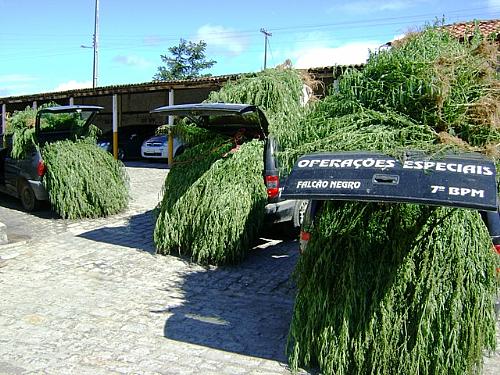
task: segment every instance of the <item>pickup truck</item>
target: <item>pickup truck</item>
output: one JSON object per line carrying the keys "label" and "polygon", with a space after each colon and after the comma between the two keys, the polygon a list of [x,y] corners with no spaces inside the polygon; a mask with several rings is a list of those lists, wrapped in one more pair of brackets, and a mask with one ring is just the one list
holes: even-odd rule
{"label": "pickup truck", "polygon": [[307,227],[311,225],[324,200],[370,201],[381,202],[402,202],[441,206],[459,207],[479,210],[484,221],[488,228],[495,249],[500,253],[500,216],[498,211],[496,171],[495,164],[481,155],[473,153],[437,155],[430,157],[421,152],[408,151],[402,160],[380,153],[366,152],[317,153],[302,156],[295,164],[286,182],[282,196],[291,199],[305,199],[310,201],[304,217],[304,225],[301,234],[301,250],[304,250],[310,237]]}
{"label": "pickup truck", "polygon": [[[282,195],[286,199],[305,199],[309,202],[301,224],[300,237],[300,252],[304,253],[313,234],[314,221],[326,200],[337,200],[379,202],[401,202],[441,206],[460,207],[478,210],[489,232],[493,247],[500,257],[500,215],[498,207],[498,190],[495,164],[484,156],[473,153],[436,155],[431,157],[421,152],[409,151],[401,160],[380,153],[363,152],[316,153],[302,156],[295,164],[285,184]],[[500,295],[495,304],[496,315],[500,317]]]}
{"label": "pickup truck", "polygon": [[23,207],[27,211],[32,211],[39,207],[40,202],[48,200],[48,195],[43,183],[43,177],[46,172],[46,167],[42,159],[41,148],[47,143],[68,139],[76,140],[88,134],[88,130],[95,115],[104,108],[95,106],[73,105],[69,106],[57,106],[40,109],[36,115],[32,143],[20,158],[15,158],[11,155],[15,134],[3,134],[3,145],[0,149],[0,192],[5,193],[20,199]]}
{"label": "pickup truck", "polygon": [[285,178],[279,174],[278,160],[276,156],[279,147],[278,142],[269,134],[267,117],[257,106],[245,104],[213,103],[197,103],[165,106],[154,109],[150,112],[165,115],[186,117],[199,127],[232,137],[242,133],[249,137],[264,140],[264,161],[263,180],[267,189],[268,201],[265,208],[266,216],[266,222],[270,224],[281,223],[291,224],[289,227],[298,229],[308,202],[304,200],[286,199],[281,198],[282,185]]}

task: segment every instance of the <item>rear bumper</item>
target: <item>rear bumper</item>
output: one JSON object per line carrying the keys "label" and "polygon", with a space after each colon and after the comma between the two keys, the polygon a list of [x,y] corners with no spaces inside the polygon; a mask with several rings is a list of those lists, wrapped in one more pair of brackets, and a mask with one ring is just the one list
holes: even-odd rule
{"label": "rear bumper", "polygon": [[49,199],[48,194],[44,186],[43,185],[42,181],[31,180],[27,180],[34,193],[37,200],[47,200]]}
{"label": "rear bumper", "polygon": [[279,202],[266,204],[265,208],[266,222],[271,223],[277,223],[289,221],[293,220],[294,213],[296,202],[296,200],[284,200]]}

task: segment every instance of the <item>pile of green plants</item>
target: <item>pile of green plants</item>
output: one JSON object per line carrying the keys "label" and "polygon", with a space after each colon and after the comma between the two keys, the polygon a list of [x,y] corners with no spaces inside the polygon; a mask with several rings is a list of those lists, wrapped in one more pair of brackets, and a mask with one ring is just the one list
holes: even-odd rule
{"label": "pile of green plants", "polygon": [[48,192],[52,207],[61,217],[71,219],[105,217],[122,211],[127,207],[129,198],[128,176],[122,163],[114,159],[111,154],[96,145],[93,138],[89,140],[80,140],[75,142],[68,140],[45,144],[42,150],[43,159],[47,169],[43,182]]}
{"label": "pile of green plants", "polygon": [[[11,156],[18,159],[23,158],[34,148],[39,149],[47,169],[43,182],[47,190],[52,208],[62,217],[71,219],[100,217],[114,214],[121,211],[127,207],[129,198],[128,177],[122,163],[113,159],[112,155],[102,150],[96,143],[96,137],[99,130],[93,125],[84,128],[85,121],[79,119],[77,115],[70,113],[45,116],[41,126],[43,130],[56,129],[67,122],[71,122],[75,131],[74,138],[63,141],[49,142],[42,145],[38,144],[34,136],[35,117],[38,111],[28,107],[22,111],[16,111],[8,120],[6,136],[12,138]],[[40,108],[44,108],[56,105],[55,103],[49,103]]]}
{"label": "pile of green plants", "polygon": [[[477,211],[406,204],[342,203],[330,201],[324,203],[311,230],[312,238],[299,260],[295,273],[298,290],[289,336],[288,352],[291,368],[318,366],[324,374],[427,374],[446,373],[463,374],[480,372],[483,352],[495,348],[495,321],[494,306],[497,284],[495,269],[498,261],[486,228]],[[367,150],[380,151],[397,157],[407,150],[423,150],[430,153],[472,151],[485,153],[498,163],[500,87],[496,70],[498,49],[479,35],[462,44],[441,29],[430,26],[422,32],[410,35],[389,50],[372,55],[362,70],[350,70],[340,80],[338,89],[319,103],[301,124],[302,131],[297,137],[297,143],[282,152],[282,159],[289,169],[298,156],[315,151],[344,151]]]}
{"label": "pile of green plants", "polygon": [[[194,125],[183,122],[174,129],[175,134],[191,145],[184,153],[177,157],[165,181],[162,200],[158,208],[158,216],[154,233],[154,239],[158,253],[169,254],[181,254],[200,264],[218,265],[238,262],[242,260],[257,237],[264,220],[264,208],[267,201],[267,195],[263,177],[263,140],[248,139],[239,146],[233,139],[209,132]],[[213,102],[240,103],[259,105],[266,113],[270,121],[270,127],[285,129],[275,125],[292,113],[297,114],[301,111],[299,101],[302,85],[300,75],[295,70],[278,68],[246,76],[234,82],[229,82],[220,91],[211,93],[208,101]]]}
{"label": "pile of green plants", "polygon": [[154,234],[154,239],[159,252],[168,254],[173,253],[189,256],[192,260],[200,264],[217,264],[236,263],[242,260],[259,232],[264,216],[264,208],[267,198],[266,190],[262,180],[263,160],[262,162],[263,146],[262,141],[255,140],[245,143],[234,151],[231,140],[215,135],[212,139],[192,147],[179,156],[167,177],[164,189],[164,197],[159,208],[159,213]]}
{"label": "pile of green plants", "polygon": [[304,85],[315,88],[319,83],[305,73],[292,68],[287,60],[284,64],[273,69],[268,69],[258,73],[244,75],[236,80],[227,82],[220,90],[211,92],[207,101],[211,102],[242,103],[256,105],[264,112],[269,123],[269,131],[284,149],[295,146],[300,140],[300,122],[308,112],[309,106],[301,105]]}

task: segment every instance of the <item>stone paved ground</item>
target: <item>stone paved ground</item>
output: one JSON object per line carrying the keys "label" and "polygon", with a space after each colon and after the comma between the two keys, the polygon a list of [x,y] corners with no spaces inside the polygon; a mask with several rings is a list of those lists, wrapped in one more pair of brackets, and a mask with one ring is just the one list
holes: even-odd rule
{"label": "stone paved ground", "polygon": [[[167,172],[160,164],[152,164],[146,169],[142,163],[131,164],[127,167],[131,180],[132,201],[126,213],[100,220],[63,221],[46,209],[34,215],[23,214],[18,201],[0,195],[0,219],[6,223],[11,244],[0,246],[0,348],[0,374],[283,374],[289,373],[284,352],[293,303],[294,288],[290,281],[290,274],[297,259],[296,242],[263,239],[241,266],[227,268],[204,268],[175,257],[155,255],[151,236],[154,221],[152,211],[159,198],[162,183]],[[486,359],[485,374],[500,374],[500,355]]]}
{"label": "stone paved ground", "polygon": [[279,374],[288,373],[284,351],[293,302],[293,289],[289,277],[297,258],[296,243],[265,239],[242,266],[227,268],[204,268],[175,257],[155,255],[152,239],[153,212],[167,170],[157,163],[148,169],[137,163],[127,168],[131,178],[132,199],[129,210],[124,214],[97,220],[67,221],[59,219],[47,209],[35,215],[22,213],[18,202],[5,196],[0,196],[0,216],[8,228],[8,235],[16,243],[0,246],[0,256],[5,260],[0,269],[0,374],[46,373],[51,374],[199,374]]}

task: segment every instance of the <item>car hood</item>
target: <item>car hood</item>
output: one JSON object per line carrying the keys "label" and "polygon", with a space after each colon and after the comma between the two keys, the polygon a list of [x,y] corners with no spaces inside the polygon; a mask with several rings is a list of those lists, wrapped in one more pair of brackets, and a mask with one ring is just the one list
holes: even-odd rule
{"label": "car hood", "polygon": [[156,135],[158,136],[151,137],[145,140],[144,143],[149,142],[158,142],[165,143],[167,139],[167,136],[165,135]]}

